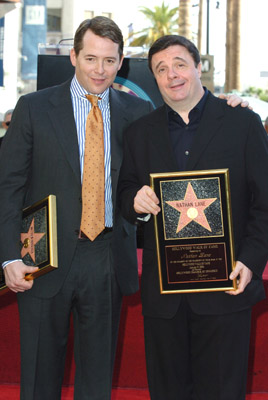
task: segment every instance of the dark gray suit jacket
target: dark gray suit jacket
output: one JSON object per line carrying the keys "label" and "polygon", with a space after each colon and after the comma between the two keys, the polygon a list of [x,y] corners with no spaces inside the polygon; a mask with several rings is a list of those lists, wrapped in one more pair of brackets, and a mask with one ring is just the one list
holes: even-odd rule
{"label": "dark gray suit jacket", "polygon": [[[267,179],[268,163],[268,140],[259,116],[250,110],[239,107],[233,108],[228,106],[225,101],[218,99],[210,93],[190,152],[186,170],[205,170],[223,168],[229,168],[230,172],[231,197],[233,217],[236,259],[241,261],[253,271],[253,278],[243,294],[236,296],[229,296],[223,292],[217,293],[209,293],[187,294],[189,302],[195,312],[209,314],[227,313],[244,309],[252,305],[264,297],[264,291],[262,281],[262,273],[268,258],[268,183]],[[144,185],[150,185],[149,173],[173,172],[178,171],[177,163],[171,145],[168,129],[168,124],[166,107],[162,106],[150,114],[133,123],[128,129],[125,136],[124,157],[119,180],[119,195],[123,216],[130,222],[134,223],[137,216],[133,208],[133,200],[138,190]],[[171,318],[177,311],[182,295],[177,294],[160,295],[153,222],[153,218],[148,222],[144,224],[144,239],[143,268],[141,286],[142,291],[143,313],[149,316]]]}
{"label": "dark gray suit jacket", "polygon": [[[70,80],[63,84],[21,97],[14,111],[11,124],[2,146],[0,156],[0,262],[12,259],[20,258],[21,210],[37,201],[51,194],[56,195],[57,203],[58,251],[59,268],[37,279],[31,293],[41,297],[52,297],[58,292],[69,269],[78,238],[81,215],[81,180],[79,158],[78,142],[70,92]],[[135,228],[123,218],[117,206],[116,194],[118,177],[122,159],[122,151],[123,131],[131,122],[152,110],[151,104],[128,94],[110,88],[111,132],[111,167],[114,221],[113,243],[116,273],[121,290],[123,294],[129,294],[138,290],[138,279],[136,259],[136,239]]]}

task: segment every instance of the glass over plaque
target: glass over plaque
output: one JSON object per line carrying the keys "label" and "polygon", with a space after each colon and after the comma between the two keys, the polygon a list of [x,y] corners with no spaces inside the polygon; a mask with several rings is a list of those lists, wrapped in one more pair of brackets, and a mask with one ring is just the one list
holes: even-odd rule
{"label": "glass over plaque", "polygon": [[177,173],[150,174],[151,186],[159,199],[161,210],[158,215],[154,217],[158,264],[160,284],[160,290],[162,294],[190,292],[201,292],[234,290],[237,286],[236,280],[230,280],[229,276],[235,266],[230,196],[229,173],[228,169],[197,171]]}
{"label": "glass over plaque", "polygon": [[[20,245],[21,245],[21,258],[26,265],[33,266],[38,266],[39,270],[34,273],[24,276],[27,280],[36,278],[58,267],[57,246],[57,234],[56,211],[56,198],[54,195],[50,195],[42,200],[23,210],[23,214]],[[6,286],[2,268],[0,268],[0,293],[3,293],[9,289]]]}

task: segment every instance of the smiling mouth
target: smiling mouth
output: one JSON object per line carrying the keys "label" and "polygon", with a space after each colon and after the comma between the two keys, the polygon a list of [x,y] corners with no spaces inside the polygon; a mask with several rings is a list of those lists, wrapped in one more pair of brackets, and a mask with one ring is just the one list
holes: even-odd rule
{"label": "smiling mouth", "polygon": [[95,82],[104,82],[106,78],[90,78]]}
{"label": "smiling mouth", "polygon": [[172,83],[169,87],[169,88],[174,89],[180,88],[184,86],[185,82],[180,83],[174,82],[176,83]]}

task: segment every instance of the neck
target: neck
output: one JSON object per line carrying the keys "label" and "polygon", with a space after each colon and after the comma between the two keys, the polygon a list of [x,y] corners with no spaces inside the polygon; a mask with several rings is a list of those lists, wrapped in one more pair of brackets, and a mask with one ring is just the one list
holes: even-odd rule
{"label": "neck", "polygon": [[180,115],[184,122],[187,124],[189,123],[189,114],[192,109],[196,106],[203,96],[205,92],[204,91],[203,87],[201,87],[201,89],[193,98],[171,103],[168,103],[169,106]]}

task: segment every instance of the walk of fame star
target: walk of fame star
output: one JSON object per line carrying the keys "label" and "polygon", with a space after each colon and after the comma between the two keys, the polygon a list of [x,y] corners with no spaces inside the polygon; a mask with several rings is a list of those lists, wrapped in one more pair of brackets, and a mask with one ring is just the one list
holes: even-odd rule
{"label": "walk of fame star", "polygon": [[29,254],[35,264],[35,246],[41,239],[45,234],[46,233],[36,233],[34,230],[34,218],[33,218],[30,226],[28,232],[24,233],[21,233],[21,241],[23,245],[21,252],[21,254],[22,258]]}
{"label": "walk of fame star", "polygon": [[211,228],[203,211],[212,204],[217,198],[212,198],[198,199],[190,182],[189,181],[186,191],[185,196],[183,200],[167,201],[165,202],[175,209],[180,212],[180,215],[176,233],[180,232],[181,230],[191,222],[194,221],[196,222],[211,232]]}

